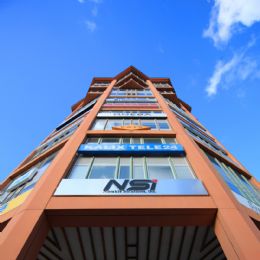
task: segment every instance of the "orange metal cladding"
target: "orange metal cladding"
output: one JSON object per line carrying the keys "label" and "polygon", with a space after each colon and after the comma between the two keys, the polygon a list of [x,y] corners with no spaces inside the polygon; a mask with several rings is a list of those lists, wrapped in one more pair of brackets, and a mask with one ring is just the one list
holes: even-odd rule
{"label": "orange metal cladding", "polygon": [[[64,226],[86,225],[91,226],[103,226],[106,218],[106,224],[114,225],[138,226],[146,224],[154,225],[158,224],[158,218],[162,226],[173,225],[210,225],[214,222],[214,230],[224,252],[228,259],[258,259],[260,255],[260,239],[259,230],[250,218],[260,221],[260,216],[251,210],[238,203],[225,183],[216,171],[198,145],[186,132],[153,83],[161,80],[170,81],[166,79],[148,77],[133,67],[129,67],[114,78],[103,78],[111,82],[100,96],[95,105],[72,136],[31,161],[32,154],[20,164],[10,176],[2,184],[3,188],[10,180],[29,168],[36,163],[59,149],[59,152],[46,171],[23,204],[5,214],[0,216],[0,224],[9,221],[7,225],[3,224],[3,229],[0,236],[1,248],[0,246],[1,259],[36,259],[39,250],[51,226],[59,225]],[[62,178],[66,175],[72,164],[79,146],[88,135],[95,136],[143,136],[152,137],[161,136],[176,137],[177,141],[184,147],[187,158],[197,176],[204,184],[210,196],[162,196],[150,197],[146,196],[132,197],[83,197],[57,197],[53,195]],[[110,110],[110,108],[103,106],[113,87],[120,79],[127,88],[132,84],[133,79],[129,82],[126,76],[131,72],[136,73],[135,80],[139,77],[143,78],[157,100],[161,110],[166,114],[172,130],[168,131],[152,131],[129,129],[124,130],[119,128],[115,130],[89,130],[92,124],[100,110]],[[252,181],[256,186],[260,184],[241,166],[238,170],[246,176],[250,176]],[[148,108],[121,107],[121,110],[148,110],[154,111],[160,109]],[[186,112],[190,114],[193,119],[197,121],[187,109],[187,105],[174,94],[174,98],[180,102]],[[76,110],[84,106],[88,96],[73,106]],[[102,82],[102,79],[95,78],[92,83]],[[239,163],[229,152],[228,154],[231,159]],[[120,110],[117,106],[111,110]],[[136,82],[135,87],[140,83]]]}

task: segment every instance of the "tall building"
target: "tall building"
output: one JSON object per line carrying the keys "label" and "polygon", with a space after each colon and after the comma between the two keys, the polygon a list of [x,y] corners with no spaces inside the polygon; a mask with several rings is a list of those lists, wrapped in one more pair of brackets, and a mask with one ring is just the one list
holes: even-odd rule
{"label": "tall building", "polygon": [[11,174],[1,185],[1,199],[0,216],[1,238],[0,259],[58,259],[119,260],[226,259],[260,259],[260,201],[259,184],[231,153],[191,114],[191,107],[177,96],[169,78],[150,78],[134,67],[130,67],[113,78],[93,78],[86,96],[72,106],[72,112]]}

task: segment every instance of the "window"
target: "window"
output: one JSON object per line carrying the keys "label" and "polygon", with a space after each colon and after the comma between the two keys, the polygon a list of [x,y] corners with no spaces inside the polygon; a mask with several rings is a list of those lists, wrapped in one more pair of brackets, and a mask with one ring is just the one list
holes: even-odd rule
{"label": "window", "polygon": [[133,97],[127,98],[121,97],[123,98],[108,98],[106,99],[106,103],[155,103],[157,100],[154,98],[149,98],[143,97],[137,98]]}
{"label": "window", "polygon": [[168,122],[165,120],[157,120],[159,127],[160,130],[169,130],[170,128]]}
{"label": "window", "polygon": [[174,138],[157,138],[141,137],[143,138],[137,137],[120,137],[122,138],[116,137],[104,137],[102,138],[94,137],[92,138],[87,138],[85,143],[88,144],[93,144],[91,143],[97,144],[106,143],[125,144],[168,144],[172,144],[176,143],[176,139]]}
{"label": "window", "polygon": [[77,111],[70,117],[61,123],[56,129],[57,130],[59,130],[63,128],[69,124],[73,122],[79,118],[81,116],[86,114],[90,112],[90,111],[94,106],[96,102],[99,99],[96,99],[91,102],[87,104],[82,108]]}
{"label": "window", "polygon": [[167,158],[147,158],[148,176],[151,179],[155,178],[162,179],[169,179],[173,178],[173,175],[171,167],[169,163],[169,159]]}
{"label": "window", "polygon": [[88,138],[87,141],[87,143],[99,143],[99,138]]}
{"label": "window", "polygon": [[91,164],[91,158],[86,158],[82,157],[84,158],[78,158],[72,169],[70,173],[69,178],[76,179],[82,179],[86,178],[87,174]]}
{"label": "window", "polygon": [[118,177],[120,179],[126,179],[130,178],[130,158],[120,158],[120,163]]}
{"label": "window", "polygon": [[109,117],[114,118],[149,118],[147,119],[154,118],[165,118],[167,117],[165,113],[161,111],[147,111],[139,110],[141,111],[136,110],[134,111],[102,111],[97,114],[97,117],[100,118],[105,118]]}
{"label": "window", "polygon": [[105,143],[119,143],[120,139],[121,138],[102,138],[102,141],[100,142]]}
{"label": "window", "polygon": [[122,143],[125,144],[130,144],[131,140],[131,138],[122,138]]}
{"label": "window", "polygon": [[150,90],[144,90],[128,89],[121,90],[119,89],[113,89],[110,96],[112,97],[117,96],[152,96],[152,94]]}
{"label": "window", "polygon": [[116,158],[95,158],[93,164],[92,168],[90,172],[89,178],[96,179],[103,178],[112,179],[115,177],[116,167]]}
{"label": "window", "polygon": [[157,128],[156,124],[154,120],[142,120],[141,123],[141,125],[149,127],[152,129],[157,129]]}
{"label": "window", "polygon": [[185,158],[173,157],[162,158],[158,157],[87,157],[79,157],[76,161],[71,170],[67,178],[75,178],[86,179],[84,178],[98,179],[102,178],[109,179],[119,178],[120,179],[126,179],[130,178],[139,179],[154,179],[152,178],[161,179],[180,179],[195,178],[195,177],[190,167]]}
{"label": "window", "polygon": [[206,154],[218,173],[219,173],[228,186],[234,193],[239,195],[254,203],[259,206],[260,206],[260,194],[259,190],[250,183],[246,178],[246,177],[241,174],[230,166],[216,158],[215,158],[210,155],[206,153]]}
{"label": "window", "polygon": [[167,144],[176,143],[176,139],[174,138],[163,138],[164,142]]}
{"label": "window", "polygon": [[133,178],[140,179],[146,178],[144,176],[144,158],[133,158]]}
{"label": "window", "polygon": [[21,174],[12,181],[5,187],[0,196],[0,206],[4,204],[25,192],[33,188],[33,187],[44,173],[52,161],[54,159],[55,155],[51,155],[46,159],[34,166],[23,174]]}
{"label": "window", "polygon": [[161,144],[162,143],[162,139],[160,138],[144,138],[143,140],[145,144],[152,143],[157,144]]}
{"label": "window", "polygon": [[163,120],[151,119],[150,120],[146,119],[140,119],[142,120],[136,119],[97,119],[94,124],[92,128],[92,130],[112,130],[113,127],[118,126],[131,125],[129,124],[137,125],[146,126],[151,128],[151,130],[170,130],[170,127],[166,119]]}
{"label": "window", "polygon": [[123,125],[123,121],[121,120],[108,120],[105,130],[112,130],[112,128],[118,126],[122,126]]}
{"label": "window", "polygon": [[190,167],[189,167],[187,162],[185,158],[171,158],[172,161],[174,166],[176,178],[181,179],[187,179],[194,178],[193,173],[191,171]]}
{"label": "window", "polygon": [[107,120],[103,119],[97,119],[95,122],[93,127],[91,128],[94,130],[104,130],[105,125]]}
{"label": "window", "polygon": [[37,157],[41,154],[45,152],[69,136],[72,135],[79,126],[81,123],[82,119],[72,125],[56,134],[50,138],[45,142],[38,147],[34,155],[31,159],[31,160]]}

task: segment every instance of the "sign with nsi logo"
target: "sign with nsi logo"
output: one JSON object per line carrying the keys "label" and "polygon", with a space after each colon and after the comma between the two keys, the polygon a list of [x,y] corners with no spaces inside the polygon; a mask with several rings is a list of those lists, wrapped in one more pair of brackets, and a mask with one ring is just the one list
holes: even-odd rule
{"label": "sign with nsi logo", "polygon": [[186,195],[208,195],[208,194],[200,180],[196,179],[63,179],[56,190],[55,196],[119,196],[141,196]]}

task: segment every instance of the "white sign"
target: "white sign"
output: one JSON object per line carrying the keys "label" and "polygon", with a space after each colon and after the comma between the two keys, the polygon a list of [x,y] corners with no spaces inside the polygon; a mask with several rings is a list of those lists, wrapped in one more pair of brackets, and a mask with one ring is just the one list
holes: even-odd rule
{"label": "white sign", "polygon": [[161,112],[151,111],[106,111],[102,112],[99,112],[97,116],[99,118],[107,118],[111,117],[116,118],[114,117],[121,118],[165,118],[167,117],[165,113]]}
{"label": "white sign", "polygon": [[55,192],[54,196],[71,196],[75,195],[82,196],[136,196],[142,196],[179,195],[209,195],[200,180],[196,179],[63,179]]}

